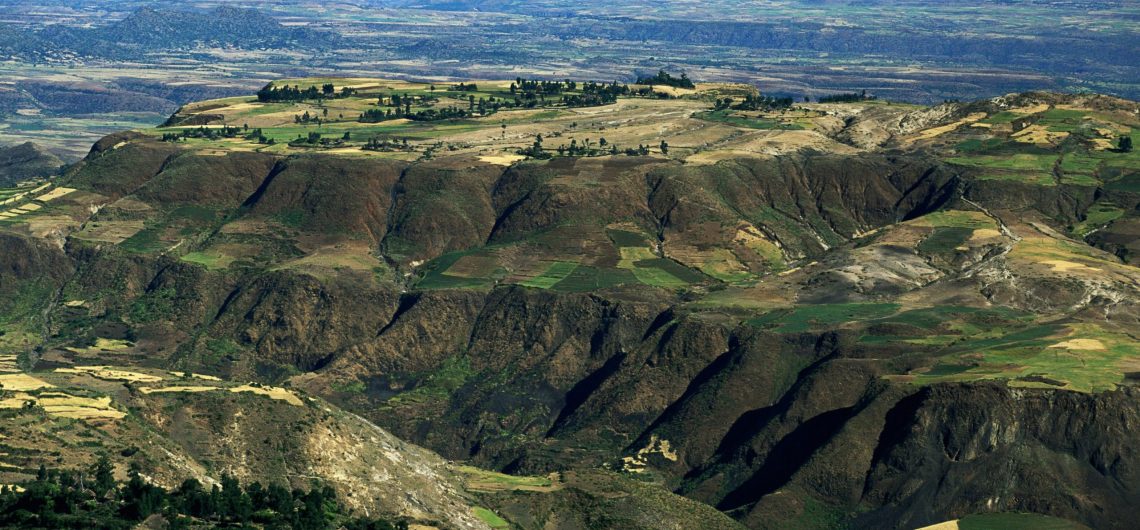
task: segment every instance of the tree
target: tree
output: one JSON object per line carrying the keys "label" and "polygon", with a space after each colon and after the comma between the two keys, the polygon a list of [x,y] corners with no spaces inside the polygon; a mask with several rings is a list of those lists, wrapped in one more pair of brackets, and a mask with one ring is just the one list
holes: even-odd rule
{"label": "tree", "polygon": [[113,474],[113,466],[106,455],[102,455],[90,471],[94,477],[94,483],[92,487],[97,498],[104,498],[115,486],[115,480]]}
{"label": "tree", "polygon": [[1122,152],[1131,152],[1133,149],[1133,141],[1130,135],[1124,135],[1119,138],[1118,143],[1118,150]]}
{"label": "tree", "polygon": [[668,153],[668,145],[666,141],[662,140],[659,147],[662,153],[667,155]]}

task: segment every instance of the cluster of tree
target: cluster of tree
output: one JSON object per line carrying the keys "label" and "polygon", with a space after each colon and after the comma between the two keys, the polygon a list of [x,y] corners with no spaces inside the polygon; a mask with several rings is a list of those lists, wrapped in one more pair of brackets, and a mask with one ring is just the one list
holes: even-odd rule
{"label": "cluster of tree", "polygon": [[195,129],[186,129],[178,133],[164,133],[161,140],[165,142],[175,142],[190,138],[198,138],[212,140],[223,138],[235,138],[242,134],[243,130],[248,130],[248,127],[242,128],[225,125],[221,128],[201,126]]}
{"label": "cluster of tree", "polygon": [[623,84],[619,85],[616,81],[612,83],[599,83],[590,81],[583,83],[581,94],[574,94],[564,95],[562,99],[563,103],[568,107],[581,107],[607,105],[616,102],[619,96],[629,95],[631,92],[629,87]]}
{"label": "cluster of tree", "polygon": [[196,138],[212,140],[227,138],[236,138],[240,136],[249,141],[255,141],[260,144],[272,145],[276,143],[274,139],[265,136],[262,129],[257,128],[250,131],[247,124],[241,128],[228,126],[213,128],[202,126],[196,129],[187,129],[177,133],[171,132],[163,133],[160,141],[169,142],[176,142],[191,138]]}
{"label": "cluster of tree", "polygon": [[312,86],[301,90],[300,85],[275,87],[271,82],[257,92],[258,102],[291,102],[332,98],[346,98],[355,94],[356,90],[349,87],[343,87],[339,93],[335,91],[335,86],[330,83],[325,84],[320,88]]}
{"label": "cluster of tree", "polygon": [[436,121],[467,118],[473,115],[471,111],[454,106],[437,109],[431,108],[411,113],[410,107],[397,107],[393,112],[393,109],[366,109],[357,120],[363,123],[376,123],[384,121],[404,118],[414,121]]}
{"label": "cluster of tree", "polygon": [[439,98],[435,96],[417,96],[405,94],[392,94],[388,96],[382,95],[378,97],[377,105],[395,108],[404,107],[410,111],[410,107],[414,104],[419,105],[425,105],[433,101],[438,101]]}
{"label": "cluster of tree", "polygon": [[659,70],[657,74],[651,77],[639,76],[635,84],[642,85],[662,85],[680,88],[691,89],[695,88],[695,84],[687,77],[687,74],[683,73],[679,77],[675,77],[663,70]]}
{"label": "cluster of tree", "polygon": [[302,114],[294,115],[294,122],[297,124],[303,124],[316,123],[318,127],[324,122],[328,115],[328,109],[324,108],[320,117],[307,111]]}
{"label": "cluster of tree", "polygon": [[735,104],[732,98],[717,99],[715,107],[718,110],[729,109],[749,111],[765,110],[766,111],[784,109],[791,107],[794,103],[794,99],[790,97],[780,97],[757,95],[750,94],[745,96],[743,101]]}
{"label": "cluster of tree", "polygon": [[265,144],[272,145],[276,143],[275,140],[266,136],[261,128],[256,128],[246,134],[244,138],[249,141],[255,141],[260,144]]}
{"label": "cluster of tree", "polygon": [[11,485],[0,489],[0,528],[82,529],[130,529],[152,516],[161,514],[170,529],[232,527],[248,528],[255,524],[265,528],[304,530],[330,530],[336,528],[351,530],[407,530],[406,522],[352,517],[338,504],[336,494],[331,488],[314,482],[308,492],[274,484],[267,486],[254,482],[243,487],[234,477],[223,476],[220,484],[207,489],[195,479],[188,479],[172,492],[149,483],[132,467],[127,483],[116,482],[111,462],[105,456],[89,469],[78,471],[48,470],[42,466],[34,480],[22,485],[22,491],[16,491]]}
{"label": "cluster of tree", "polygon": [[321,133],[315,132],[309,132],[307,136],[299,136],[288,144],[291,146],[296,147],[342,147],[347,141],[351,140],[351,132],[346,132],[339,138],[325,138]]}
{"label": "cluster of tree", "polygon": [[1117,149],[1121,152],[1127,153],[1133,151],[1133,141],[1130,135],[1123,135],[1119,137],[1118,142]]}
{"label": "cluster of tree", "polygon": [[820,103],[846,103],[857,102],[876,99],[875,96],[867,94],[866,90],[858,92],[822,96],[816,99]]}
{"label": "cluster of tree", "polygon": [[476,83],[466,84],[461,82],[457,85],[452,85],[451,88],[452,91],[467,92],[474,92],[479,90]]}
{"label": "cluster of tree", "polygon": [[404,138],[402,142],[391,138],[379,138],[373,137],[368,140],[361,150],[390,152],[393,151],[410,151],[414,149],[412,146],[409,146],[408,139]]}
{"label": "cluster of tree", "polygon": [[577,83],[568,79],[564,81],[553,81],[524,79],[519,77],[510,86],[510,91],[513,95],[519,92],[525,93],[550,94],[559,94],[565,91],[575,91],[577,88]]}
{"label": "cluster of tree", "polygon": [[[557,156],[572,157],[615,156],[621,154],[632,156],[647,156],[650,152],[650,147],[639,144],[637,148],[621,148],[615,144],[609,143],[603,136],[596,144],[586,138],[580,145],[576,139],[572,139],[569,145],[561,144],[555,149]],[[516,152],[519,154],[530,158],[541,159],[549,159],[556,155],[543,148],[543,139],[542,135],[537,135],[532,145]],[[668,153],[668,144],[663,140],[659,148],[663,155]]]}

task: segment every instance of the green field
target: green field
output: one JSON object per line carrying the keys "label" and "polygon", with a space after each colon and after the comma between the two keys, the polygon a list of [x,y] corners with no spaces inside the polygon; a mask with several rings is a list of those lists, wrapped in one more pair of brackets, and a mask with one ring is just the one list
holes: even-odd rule
{"label": "green field", "polygon": [[935,229],[932,234],[919,243],[916,249],[925,254],[944,254],[954,252],[956,248],[964,244],[972,235],[975,230],[971,228],[955,227],[941,227]]}
{"label": "green field", "polygon": [[202,265],[211,270],[227,268],[234,258],[220,253],[206,252],[192,252],[180,257],[184,261]]}
{"label": "green field", "polygon": [[1087,235],[1092,231],[1122,217],[1126,213],[1123,209],[1109,202],[1103,201],[1099,201],[1087,210],[1085,219],[1073,227],[1072,232],[1076,235],[1082,237]]}
{"label": "green field", "polygon": [[579,264],[576,262],[556,262],[552,264],[540,275],[520,283],[520,285],[537,288],[548,289],[554,286],[564,280],[578,268]]}
{"label": "green field", "polygon": [[572,273],[551,288],[557,291],[570,292],[583,292],[614,287],[620,285],[637,283],[638,279],[632,272],[626,269],[611,268],[599,268],[591,266],[579,266]]}
{"label": "green field", "polygon": [[797,306],[793,308],[775,310],[747,321],[750,325],[783,333],[798,333],[820,328],[840,325],[851,322],[871,320],[883,318],[895,313],[900,306],[894,303],[846,303],[844,304],[826,304]]}
{"label": "green field", "polygon": [[425,275],[416,283],[415,288],[429,290],[438,289],[481,288],[489,286],[493,281],[488,278],[466,277],[446,274],[448,270],[463,257],[472,253],[470,252],[454,252],[437,258],[425,266]]}
{"label": "green field", "polygon": [[958,165],[994,169],[1016,170],[1034,172],[1051,172],[1054,164],[1057,160],[1057,154],[1032,154],[1020,153],[1008,156],[982,155],[951,157],[946,161]]}
{"label": "green field", "polygon": [[801,130],[806,127],[794,121],[787,122],[778,120],[763,118],[755,118],[737,115],[733,111],[723,110],[717,111],[701,112],[694,115],[696,118],[745,128],[765,130]]}
{"label": "green field", "polygon": [[650,243],[646,236],[642,234],[625,230],[615,229],[607,229],[607,234],[617,247],[632,247],[637,248],[644,247],[648,247]]}
{"label": "green field", "polygon": [[[916,374],[915,384],[993,379],[1005,380],[1014,386],[1041,388],[1062,388],[1082,392],[1097,392],[1115,389],[1124,379],[1123,361],[1140,357],[1140,347],[1127,336],[1106,332],[1093,325],[1077,325],[1066,327],[1054,325],[1031,326],[986,338],[963,334],[964,339],[946,349],[932,370]],[[1000,332],[1005,328],[996,328],[990,332]]]}

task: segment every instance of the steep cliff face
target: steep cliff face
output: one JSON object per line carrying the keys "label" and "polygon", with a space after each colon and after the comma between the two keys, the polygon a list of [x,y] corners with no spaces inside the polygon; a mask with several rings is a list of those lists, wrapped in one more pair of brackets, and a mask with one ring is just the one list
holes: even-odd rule
{"label": "steep cliff face", "polygon": [[862,505],[878,507],[860,520],[875,526],[891,519],[897,526],[913,526],[980,511],[1021,511],[1053,514],[1100,528],[1128,528],[1136,516],[1140,491],[1136,490],[1140,460],[1133,446],[1130,431],[1140,418],[1136,392],[1132,388],[1095,395],[1066,392],[1014,389],[1001,386],[980,384],[933,387],[903,398],[887,414],[864,486]]}

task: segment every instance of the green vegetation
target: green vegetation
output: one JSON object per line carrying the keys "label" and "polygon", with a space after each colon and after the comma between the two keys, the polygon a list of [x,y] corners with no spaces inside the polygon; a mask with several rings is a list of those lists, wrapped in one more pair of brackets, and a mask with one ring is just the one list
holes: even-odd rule
{"label": "green vegetation", "polygon": [[695,114],[695,118],[722,123],[738,127],[765,130],[800,130],[805,128],[803,126],[793,121],[786,121],[763,118],[755,118],[739,115],[728,110],[717,110],[715,111],[703,112]]}
{"label": "green vegetation", "polygon": [[153,228],[146,228],[136,233],[119,244],[120,247],[132,252],[143,254],[153,253],[164,249],[168,247],[166,243],[160,239],[161,234],[160,230]]}
{"label": "green vegetation", "polygon": [[648,247],[650,243],[648,238],[642,234],[625,230],[615,229],[607,229],[607,234],[616,247]]}
{"label": "green vegetation", "polygon": [[[959,153],[982,153],[999,149],[1009,144],[1006,140],[999,138],[987,138],[985,139],[972,139],[966,140],[956,145],[955,148]],[[986,119],[980,122],[987,123]]]}
{"label": "green vegetation", "polygon": [[554,262],[540,275],[520,283],[520,285],[537,288],[548,289],[565,279],[577,269],[579,265],[577,262]]}
{"label": "green vegetation", "polygon": [[1014,173],[1010,172],[1006,173],[989,172],[982,174],[977,177],[980,180],[993,180],[1019,182],[1036,186],[1049,187],[1056,185],[1056,180],[1052,174],[1048,173]]}
{"label": "green vegetation", "polygon": [[685,73],[681,73],[680,77],[674,77],[662,69],[654,76],[639,76],[635,84],[642,85],[664,85],[678,88],[691,89],[695,89],[695,84],[689,79]]}
{"label": "green vegetation", "polygon": [[191,252],[181,257],[181,260],[191,263],[202,265],[211,270],[222,269],[226,268],[233,260],[233,258],[224,254],[213,252]]}
{"label": "green vegetation", "polygon": [[[707,279],[705,276],[668,258],[655,258],[651,259],[645,259],[634,262],[634,272],[643,283],[647,283],[651,285],[665,286],[643,280],[638,271],[652,271],[651,275],[664,278],[663,274],[669,276],[664,280],[670,282],[674,281],[679,282],[682,286],[694,283],[699,283]],[[656,271],[661,271],[659,275]]]}
{"label": "green vegetation", "polygon": [[449,398],[453,393],[461,388],[475,373],[470,364],[470,360],[465,357],[453,357],[444,361],[439,368],[423,375],[416,383],[412,389],[389,398],[383,405],[390,407],[428,402],[432,402]]}
{"label": "green vegetation", "polygon": [[952,157],[947,159],[948,162],[960,165],[993,169],[1021,170],[1035,172],[1050,172],[1058,157],[1053,154],[1037,154],[1019,153],[1008,156],[984,155],[978,155],[966,157]]}
{"label": "green vegetation", "polygon": [[910,222],[920,226],[947,227],[977,229],[996,229],[997,225],[994,220],[983,213],[978,211],[950,210],[932,212]]}
{"label": "green vegetation", "polygon": [[792,308],[778,309],[747,321],[748,324],[782,333],[798,333],[820,328],[834,326],[856,321],[872,320],[886,317],[896,312],[900,306],[894,303],[846,303],[844,304],[826,304],[797,306]]}
{"label": "green vegetation", "polygon": [[962,246],[972,235],[975,230],[971,228],[955,227],[940,227],[935,229],[933,233],[924,239],[918,244],[917,249],[924,254],[946,254],[954,252],[956,248]]}
{"label": "green vegetation", "polygon": [[1095,392],[1114,389],[1124,378],[1121,361],[1140,356],[1140,348],[1129,337],[1103,331],[1095,325],[1081,325],[1065,327],[1053,325],[1031,325],[1015,331],[996,326],[987,333],[980,335],[963,334],[964,339],[954,343],[940,355],[940,364],[951,365],[940,369],[916,372],[914,382],[918,384],[930,384],[939,382],[999,379],[1010,381],[1010,385],[1046,388],[1061,388],[1083,392]]}
{"label": "green vegetation", "polygon": [[171,287],[165,287],[146,293],[137,299],[130,308],[129,315],[132,321],[138,323],[147,323],[167,319],[173,315],[175,308],[175,299],[178,291]]}
{"label": "green vegetation", "polygon": [[461,259],[473,252],[455,252],[440,257],[426,265],[424,276],[416,284],[416,288],[425,290],[440,289],[473,288],[485,287],[491,284],[493,280],[487,278],[458,276],[453,274],[448,274],[448,270]]}
{"label": "green vegetation", "polygon": [[641,266],[630,269],[638,281],[647,285],[669,289],[675,289],[685,287],[688,283],[659,268],[653,267],[639,267]]}
{"label": "green vegetation", "polygon": [[579,266],[567,277],[553,286],[553,290],[567,292],[585,292],[603,289],[625,284],[630,284],[638,282],[637,277],[630,271],[626,269],[619,269],[599,268],[591,266]]}
{"label": "green vegetation", "polygon": [[1084,237],[1094,230],[1122,217],[1126,213],[1123,209],[1109,202],[1103,201],[1099,201],[1090,207],[1086,213],[1086,218],[1072,228],[1072,232],[1079,237]]}
{"label": "green vegetation", "polygon": [[407,522],[351,516],[338,502],[334,490],[315,482],[307,492],[273,484],[266,486],[256,482],[243,486],[233,476],[224,475],[219,485],[207,490],[196,479],[186,479],[177,489],[169,491],[144,480],[137,469],[132,468],[127,483],[116,482],[110,461],[104,456],[91,469],[59,471],[41,466],[34,480],[21,485],[22,491],[17,492],[10,486],[0,488],[0,526],[11,528],[77,529],[83,528],[127,529],[136,527],[151,516],[159,516],[173,529],[238,527],[289,528],[297,530],[394,530],[408,528]]}
{"label": "green vegetation", "polygon": [[493,529],[507,529],[511,527],[510,523],[502,518],[494,512],[488,509],[481,507],[473,507],[474,514],[481,520]]}
{"label": "green vegetation", "polygon": [[467,476],[469,484],[473,485],[478,489],[487,489],[491,490],[500,489],[504,490],[522,488],[549,488],[553,486],[553,482],[548,477],[510,475],[468,466],[460,466],[459,470]]}

